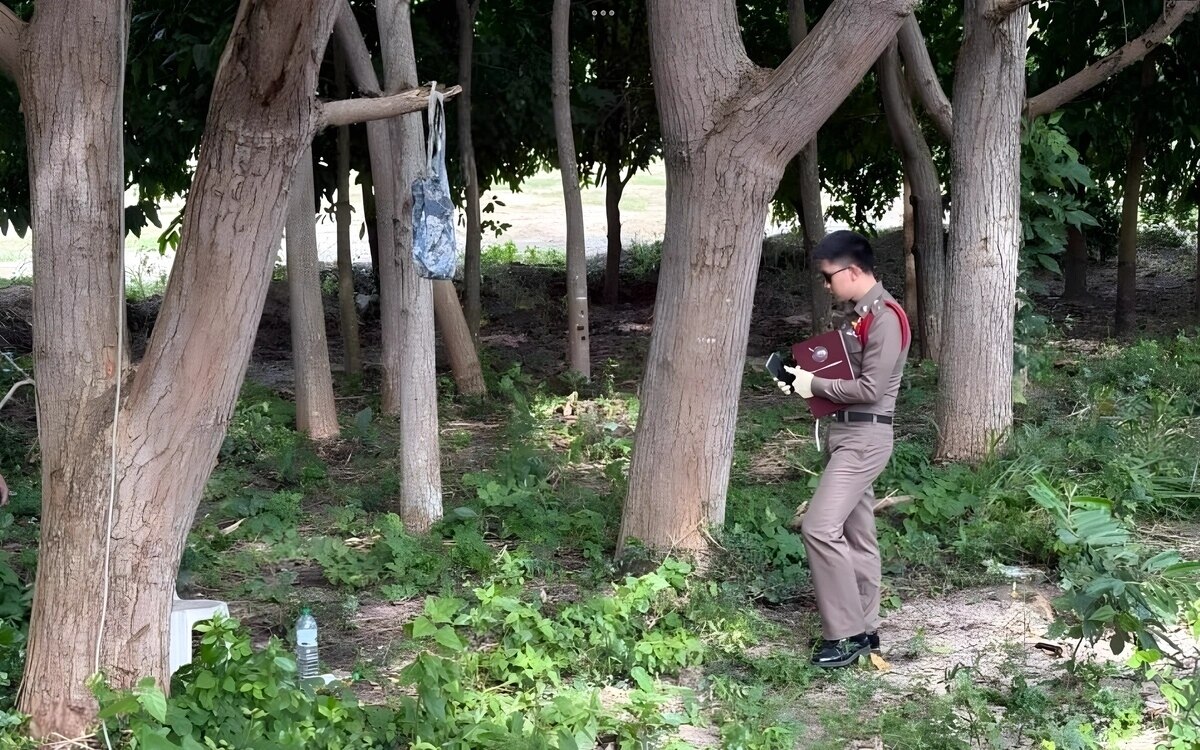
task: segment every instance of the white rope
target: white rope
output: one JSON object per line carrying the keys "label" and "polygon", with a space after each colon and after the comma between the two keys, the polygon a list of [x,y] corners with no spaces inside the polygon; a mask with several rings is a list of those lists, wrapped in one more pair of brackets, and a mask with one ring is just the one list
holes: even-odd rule
{"label": "white rope", "polygon": [[822,451],[821,450],[820,431],[820,419],[816,418],[814,421],[814,439],[818,452]]}
{"label": "white rope", "polygon": [[[123,246],[118,252],[119,280],[116,298],[117,310],[117,345],[115,359],[115,374],[116,380],[111,433],[110,470],[110,490],[106,513],[105,549],[102,572],[102,600],[94,656],[94,672],[99,672],[101,667],[101,649],[106,622],[111,582],[110,575],[113,525],[117,482],[117,434],[123,375],[123,355],[125,326],[124,317],[125,286],[124,251]],[[101,724],[106,747],[113,750],[106,723],[102,719]]]}

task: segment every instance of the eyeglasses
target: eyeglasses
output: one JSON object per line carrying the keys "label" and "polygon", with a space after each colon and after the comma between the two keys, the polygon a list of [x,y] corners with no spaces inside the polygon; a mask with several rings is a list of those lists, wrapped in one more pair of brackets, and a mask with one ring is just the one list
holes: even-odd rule
{"label": "eyeglasses", "polygon": [[827,272],[821,272],[821,276],[822,276],[826,285],[832,284],[832,277],[848,269],[852,266],[847,266],[831,273]]}

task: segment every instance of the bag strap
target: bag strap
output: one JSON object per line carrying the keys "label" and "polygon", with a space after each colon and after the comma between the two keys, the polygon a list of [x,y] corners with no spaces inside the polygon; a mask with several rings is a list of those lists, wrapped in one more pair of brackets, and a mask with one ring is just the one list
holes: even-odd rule
{"label": "bag strap", "polygon": [[[898,303],[892,300],[884,300],[885,305],[896,313],[900,323],[901,330],[902,348],[907,347],[911,339],[911,328],[906,313]],[[865,349],[867,342],[869,329],[875,317],[873,310],[861,319],[855,331],[862,347]]]}
{"label": "bag strap", "polygon": [[432,175],[434,168],[434,155],[444,151],[445,145],[444,95],[438,91],[436,81],[431,81],[430,90],[427,106],[427,121],[428,125],[426,149],[427,153],[426,176]]}

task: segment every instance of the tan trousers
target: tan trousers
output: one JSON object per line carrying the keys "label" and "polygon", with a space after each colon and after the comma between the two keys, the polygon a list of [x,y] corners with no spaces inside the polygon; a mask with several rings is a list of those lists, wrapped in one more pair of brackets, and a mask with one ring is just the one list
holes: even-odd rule
{"label": "tan trousers", "polygon": [[881,567],[874,514],[875,497],[873,484],[886,466],[893,449],[892,426],[872,423],[833,423],[830,428],[828,441],[830,458],[803,518],[801,529],[807,552],[824,638],[837,640],[877,629],[879,621]]}

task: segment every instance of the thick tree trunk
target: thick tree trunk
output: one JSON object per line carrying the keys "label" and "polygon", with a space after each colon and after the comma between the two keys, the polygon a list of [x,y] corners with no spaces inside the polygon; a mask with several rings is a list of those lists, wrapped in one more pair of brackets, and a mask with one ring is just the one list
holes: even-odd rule
{"label": "thick tree trunk", "polygon": [[619,158],[611,156],[605,165],[605,183],[606,189],[605,198],[607,229],[607,244],[605,276],[603,293],[605,305],[613,306],[619,302],[620,266],[623,247],[622,243],[620,203],[625,183],[621,178],[621,166]]}
{"label": "thick tree trunk", "polygon": [[[351,251],[351,212],[349,176],[350,170],[350,126],[340,126],[337,131],[337,161],[336,165],[337,201],[335,216],[337,229],[337,260],[340,334],[342,339],[346,375],[357,376],[362,374],[362,363]],[[344,98],[347,94],[345,71],[345,53],[338,47],[335,59],[338,96]]]}
{"label": "thick tree trunk", "polygon": [[449,280],[433,281],[435,316],[456,385],[460,393],[470,396],[482,396],[486,394],[486,385],[482,375],[480,360],[453,283]]}
{"label": "thick tree trunk", "polygon": [[1021,238],[1019,180],[1021,111],[1024,99],[1024,70],[1029,12],[1024,6],[998,21],[989,17],[995,0],[967,0],[964,12],[964,39],[956,66],[952,150],[953,157],[951,191],[955,201],[950,224],[948,290],[945,319],[954,322],[944,330],[937,411],[939,431],[937,454],[943,458],[982,459],[1006,436],[1012,421],[1013,329],[1019,246]]}
{"label": "thick tree trunk", "polygon": [[[32,715],[31,730],[38,737],[55,731],[74,738],[84,733],[95,714],[95,703],[83,681],[101,664],[125,663],[118,634],[129,637],[127,607],[106,596],[105,561],[115,389],[120,373],[118,337],[122,319],[123,186],[122,105],[127,8],[122,0],[49,1],[40,3],[31,25],[25,29],[26,49],[20,81],[26,124],[30,179],[34,282],[33,329],[42,465],[41,540],[20,710]],[[154,650],[162,629],[136,642]],[[111,599],[102,636],[100,615],[104,598]]]}
{"label": "thick tree trunk", "polygon": [[1137,253],[1138,221],[1142,176],[1144,172],[1147,146],[1147,122],[1146,114],[1149,104],[1146,94],[1153,82],[1156,68],[1153,54],[1143,59],[1138,101],[1135,105],[1134,126],[1127,158],[1122,200],[1122,217],[1119,231],[1115,321],[1115,331],[1119,334],[1127,334],[1134,330],[1137,322]]}
{"label": "thick tree trunk", "polygon": [[579,173],[571,118],[570,87],[569,28],[571,0],[554,0],[552,18],[552,104],[560,171],[562,179],[567,228],[566,262],[567,268],[567,307],[568,363],[570,370],[590,379],[590,351],[585,246]]}
{"label": "thick tree trunk", "polygon": [[1193,305],[1193,309],[1197,319],[1200,320],[1200,173],[1198,173],[1195,179],[1193,188],[1197,203],[1197,214],[1196,237],[1197,244],[1196,265],[1196,272]]}
{"label": "thick tree trunk", "polygon": [[1089,298],[1088,283],[1088,252],[1085,236],[1081,228],[1069,224],[1066,229],[1067,233],[1067,243],[1063,267],[1064,287],[1063,298],[1072,301],[1084,301]]}
{"label": "thick tree trunk", "polygon": [[739,395],[759,261],[758,249],[769,202],[780,177],[735,159],[731,153],[715,156],[697,154],[685,163],[667,153],[668,220],[654,313],[655,325],[641,387],[642,407],[629,477],[630,492],[621,526],[619,547],[633,537],[656,550],[703,550],[707,525],[723,521]]}
{"label": "thick tree trunk", "polygon": [[[115,452],[111,441],[117,284],[113,271],[122,240],[121,88],[126,20],[121,1],[49,0],[38,4],[24,76],[32,174],[36,277],[46,279],[35,307],[43,468],[42,536],[21,708],[32,715],[34,734],[83,735],[95,717],[95,704],[83,681],[100,665],[112,683],[124,687],[149,674],[165,684],[169,610],[184,540],[225,431],[247,365],[284,219],[289,179],[316,126],[316,70],[334,15],[333,2],[248,0],[240,8],[217,79],[171,280],[146,354],[126,392],[117,421]],[[105,533],[110,486],[115,489],[111,538]]]}
{"label": "thick tree trunk", "polygon": [[463,89],[457,105],[458,121],[458,137],[465,196],[466,234],[464,274],[465,318],[472,340],[478,337],[481,317],[480,285],[481,281],[481,220],[480,197],[472,133],[472,87],[474,26],[480,0],[457,0],[459,31],[459,84]]}
{"label": "thick tree trunk", "polygon": [[941,187],[931,152],[924,137],[912,106],[912,100],[900,67],[900,57],[897,46],[893,43],[880,58],[877,66],[885,112],[893,139],[901,153],[905,175],[912,192],[914,248],[914,275],[921,274],[914,286],[922,295],[918,302],[919,318],[913,318],[921,335],[922,354],[935,362],[941,361],[943,311],[946,292],[946,264],[943,237]]}
{"label": "thick tree trunk", "polygon": [[318,265],[318,254],[314,214],[314,189],[311,146],[305,150],[295,171],[290,194],[286,226],[286,255],[297,430],[317,441],[338,437],[339,427],[332,383]]}
{"label": "thick tree trunk", "polygon": [[649,4],[651,56],[667,166],[667,219],[653,333],[641,388],[642,402],[618,547],[635,537],[655,551],[705,551],[706,527],[723,523],[741,377],[744,366],[750,314],[768,203],[788,162],[809,141],[893,36],[912,3],[906,0],[869,2],[836,0],[806,40],[774,71],[757,70],[744,54],[733,0],[711,3],[701,9],[687,0],[657,0]]}
{"label": "thick tree trunk", "polygon": [[[811,269],[807,279],[810,286],[810,309],[813,333],[832,328],[832,298],[821,277],[812,269],[811,256],[814,247],[826,236],[820,190],[818,144],[816,135],[802,148],[797,158],[799,179],[800,215],[804,241],[805,267]],[[793,50],[802,43],[808,32],[806,13],[804,0],[788,0],[789,37]]]}
{"label": "thick tree trunk", "polygon": [[[442,516],[442,503],[435,367],[435,329],[432,281],[418,276],[412,254],[412,183],[425,167],[425,149],[421,118],[412,117],[387,120],[389,149],[377,153],[374,139],[371,145],[381,244],[381,312],[383,320],[383,407],[386,413],[399,414],[402,441],[400,514],[407,528],[422,533]],[[410,21],[409,0],[382,0],[376,5],[383,53],[385,87],[388,93],[413,88],[418,84]],[[381,163],[390,161],[387,180],[382,179]]]}

